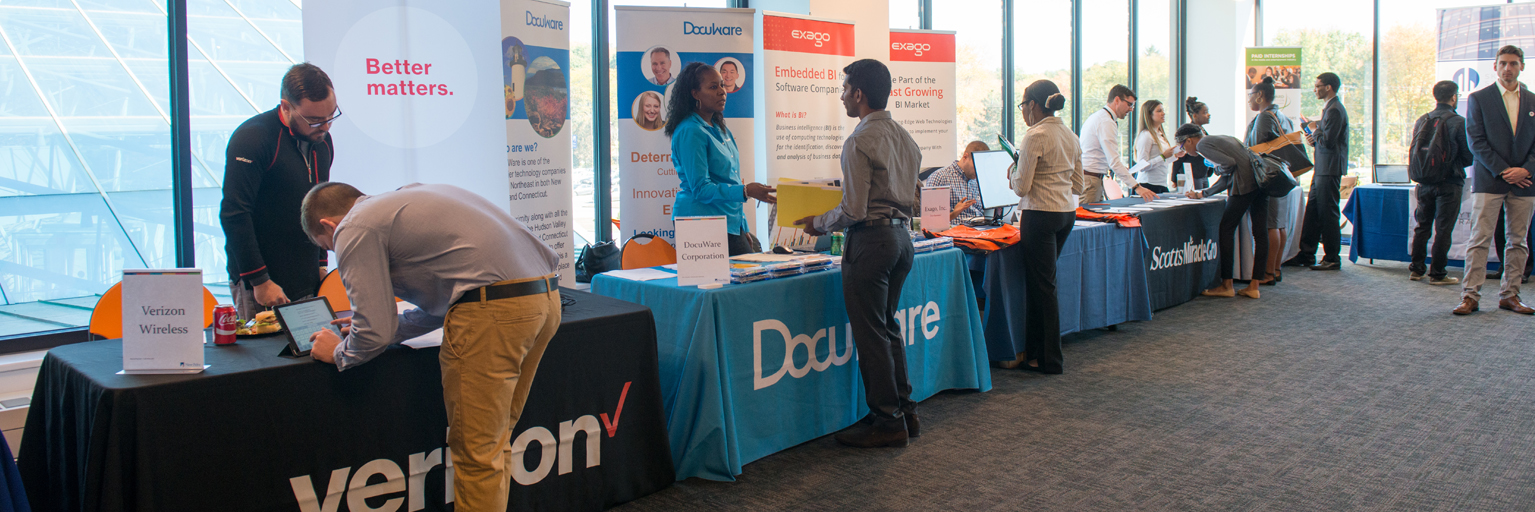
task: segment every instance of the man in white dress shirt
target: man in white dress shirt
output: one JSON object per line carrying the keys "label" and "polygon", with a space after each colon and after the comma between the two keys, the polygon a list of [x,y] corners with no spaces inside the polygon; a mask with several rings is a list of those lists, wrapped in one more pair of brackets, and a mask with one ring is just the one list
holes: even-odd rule
{"label": "man in white dress shirt", "polygon": [[1157,199],[1156,193],[1139,184],[1129,171],[1120,153],[1118,120],[1123,118],[1132,110],[1137,98],[1134,92],[1122,85],[1115,85],[1110,91],[1106,106],[1089,116],[1081,128],[1079,137],[1083,154],[1081,158],[1087,182],[1080,200],[1082,205],[1103,202],[1105,198],[1102,178],[1107,175],[1121,181],[1125,186],[1148,202]]}

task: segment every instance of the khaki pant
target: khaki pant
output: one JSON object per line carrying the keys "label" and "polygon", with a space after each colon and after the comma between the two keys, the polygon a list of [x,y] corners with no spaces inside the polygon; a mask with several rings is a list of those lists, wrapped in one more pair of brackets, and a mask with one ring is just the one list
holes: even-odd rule
{"label": "khaki pant", "polygon": [[1085,206],[1090,203],[1100,203],[1105,201],[1104,181],[1102,177],[1084,174],[1085,181],[1083,191],[1080,197],[1080,205]]}
{"label": "khaki pant", "polygon": [[[510,437],[524,407],[541,357],[561,322],[560,296],[555,289],[545,293],[505,299],[458,304],[450,308],[444,321],[444,338],[440,353],[445,403],[449,421],[448,445],[451,450],[455,509],[467,512],[502,511],[507,509],[512,465]],[[505,281],[495,284],[507,284],[552,278],[551,274],[543,277]]]}

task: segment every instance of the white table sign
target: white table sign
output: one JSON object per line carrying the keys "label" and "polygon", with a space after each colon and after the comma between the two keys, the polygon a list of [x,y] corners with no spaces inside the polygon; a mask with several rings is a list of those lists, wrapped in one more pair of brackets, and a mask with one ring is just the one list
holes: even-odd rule
{"label": "white table sign", "polygon": [[950,186],[923,188],[921,194],[921,213],[920,218],[923,229],[934,232],[941,232],[950,228]]}
{"label": "white table sign", "polygon": [[728,283],[730,279],[726,216],[707,216],[705,217],[677,217],[675,223],[677,246],[677,274],[679,286],[700,285],[714,283]]}
{"label": "white table sign", "polygon": [[124,374],[200,373],[204,368],[204,301],[201,269],[135,269],[124,270],[122,283],[123,357]]}

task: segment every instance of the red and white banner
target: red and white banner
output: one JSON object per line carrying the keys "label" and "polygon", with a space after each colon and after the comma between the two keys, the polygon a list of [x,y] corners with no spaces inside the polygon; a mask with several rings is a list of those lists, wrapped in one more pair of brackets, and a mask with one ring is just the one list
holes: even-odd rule
{"label": "red and white banner", "polygon": [[802,179],[841,178],[840,157],[844,138],[857,126],[858,118],[848,117],[840,99],[844,67],[854,61],[854,25],[848,21],[831,20],[779,13],[764,13],[762,20],[762,55],[764,102],[764,151],[768,183],[775,183],[781,178]]}
{"label": "red and white banner", "polygon": [[888,108],[892,113],[892,117],[909,132],[922,150],[922,167],[942,167],[958,159],[958,152],[967,141],[957,141],[955,86],[955,32],[919,30],[891,30],[889,36],[890,41],[889,62],[893,82]]}

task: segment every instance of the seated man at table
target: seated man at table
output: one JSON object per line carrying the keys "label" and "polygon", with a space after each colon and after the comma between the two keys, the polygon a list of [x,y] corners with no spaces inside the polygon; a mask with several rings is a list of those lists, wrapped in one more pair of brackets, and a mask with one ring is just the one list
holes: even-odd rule
{"label": "seated man at table", "polygon": [[[312,357],[344,371],[371,360],[392,344],[444,327],[440,359],[449,430],[455,505],[460,511],[504,511],[508,503],[511,468],[510,433],[520,417],[540,359],[561,321],[560,299],[555,284],[558,256],[504,209],[472,192],[446,184],[414,184],[371,197],[344,183],[328,182],[317,185],[306,196],[300,209],[305,231],[319,247],[337,252],[340,273],[354,310],[344,340],[325,329],[313,336]],[[395,295],[419,307],[396,315]]]}

